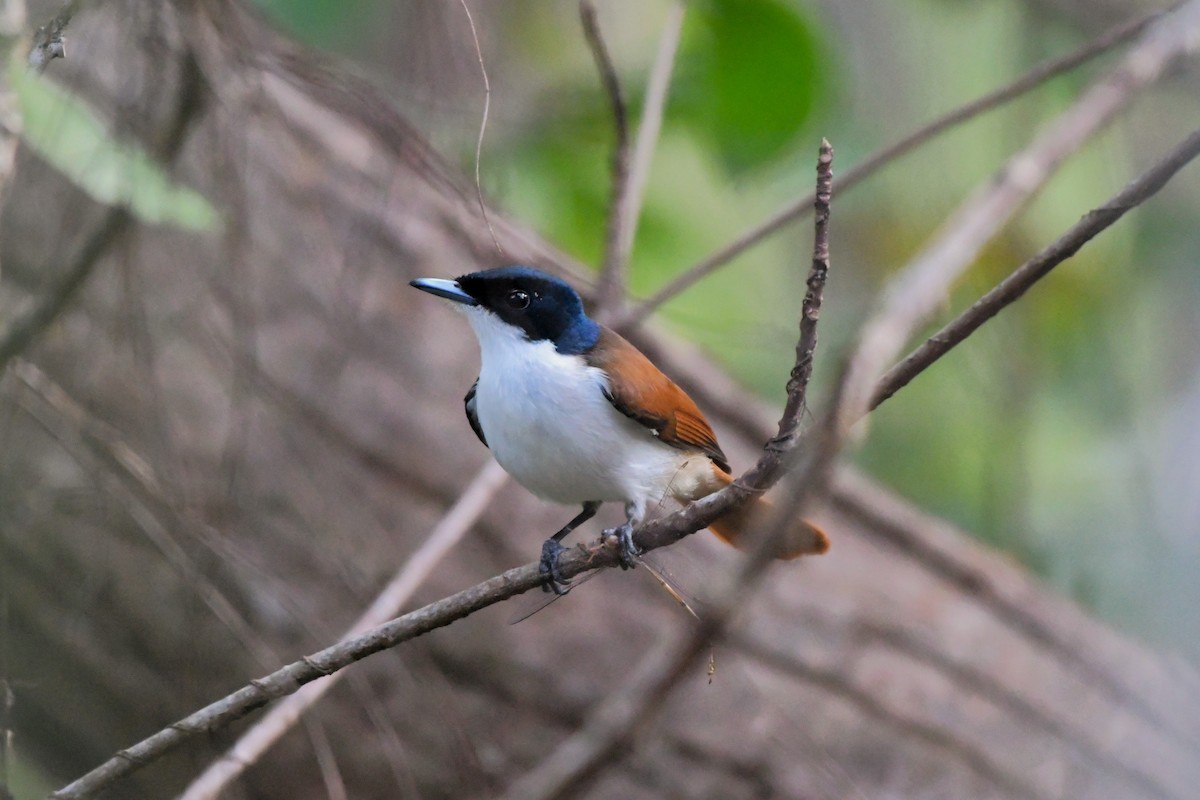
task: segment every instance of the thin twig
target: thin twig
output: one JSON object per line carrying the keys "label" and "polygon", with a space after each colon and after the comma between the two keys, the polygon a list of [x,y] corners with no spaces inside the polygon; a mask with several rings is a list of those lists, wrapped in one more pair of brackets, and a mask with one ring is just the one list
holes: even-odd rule
{"label": "thin twig", "polygon": [[887,372],[876,386],[871,405],[873,409],[892,396],[941,357],[1006,307],[1014,302],[1055,267],[1072,256],[1089,241],[1130,211],[1154,195],[1180,170],[1200,154],[1200,130],[1196,130],[1174,150],[1150,169],[1132,181],[1103,205],[1087,213],[1071,228],[1054,242],[1023,264],[965,311],[935,334]]}
{"label": "thin twig", "polygon": [[598,315],[605,316],[617,309],[624,301],[627,280],[626,262],[622,255],[620,246],[622,218],[622,208],[626,205],[630,187],[629,142],[627,112],[614,66],[601,35],[594,5],[590,0],[580,0],[579,9],[584,33],[610,104],[615,131],[615,139],[611,170],[611,190],[603,262],[595,294]]}
{"label": "thin twig", "polygon": [[109,491],[121,500],[129,517],[169,564],[196,593],[217,620],[224,625],[264,669],[281,659],[222,591],[203,572],[175,535],[175,528],[187,526],[167,510],[172,505],[164,496],[162,484],[145,458],[124,441],[116,430],[89,413],[87,409],[37,366],[23,359],[16,359],[11,366],[11,372],[30,396],[18,395],[17,404],[33,420],[55,439],[69,456],[83,467],[96,462],[108,469],[113,476]]}
{"label": "thin twig", "polygon": [[466,0],[459,0],[468,21],[482,78],[484,90],[484,101],[481,121],[476,143],[474,166],[474,174],[476,193],[480,210],[493,242],[499,256],[504,257],[504,253],[490,219],[484,199],[481,186],[481,160],[482,148],[489,116],[491,94],[490,83],[477,30],[473,18]]}
{"label": "thin twig", "polygon": [[326,797],[330,800],[348,800],[349,796],[335,754],[323,725],[317,720],[308,720],[306,726],[313,745],[313,749],[319,771],[323,780]]}
{"label": "thin twig", "polygon": [[849,392],[841,425],[852,425],[868,413],[877,383],[888,363],[896,357],[910,336],[940,308],[952,285],[986,243],[1028,199],[1034,195],[1068,156],[1107,124],[1145,88],[1159,78],[1172,63],[1200,47],[1200,0],[1191,0],[1152,24],[1115,68],[1091,84],[1077,101],[1061,114],[1022,151],[1010,159],[999,173],[967,199],[943,225],[940,233],[895,276],[884,293],[878,310],[864,325],[849,365],[852,374],[845,381]]}
{"label": "thin twig", "polygon": [[[1000,107],[1057,76],[1082,64],[1136,36],[1164,12],[1155,11],[1118,25],[1072,53],[1039,65],[1013,82],[948,113],[897,141],[878,150],[840,175],[834,188],[840,193],[847,191],[886,166],[942,133],[983,113]],[[803,217],[813,209],[814,195],[808,195],[795,201],[701,261],[686,269],[648,299],[629,311],[614,327],[622,328],[635,327],[662,305],[781,229],[788,223]]]}
{"label": "thin twig", "polygon": [[[751,594],[761,583],[759,578],[771,560],[776,543],[810,499],[823,489],[839,446],[837,426],[829,424],[816,441],[808,462],[789,483],[786,497],[722,591],[704,616],[679,642],[666,644],[644,660],[617,693],[606,698],[580,730],[565,740],[547,758],[512,785],[503,797],[508,800],[551,800],[579,796],[604,765],[612,761],[638,729],[664,705],[673,688],[687,675],[693,663],[723,631],[735,612],[745,604]],[[794,365],[788,384],[789,397],[776,436],[765,450],[794,451],[797,439],[793,434],[800,423],[816,339],[816,329],[829,263],[828,226],[833,150],[823,139],[818,160],[816,196],[822,207],[818,209],[813,252]],[[760,469],[768,459],[764,456],[756,467],[738,482],[756,490],[774,474]]]}
{"label": "thin twig", "polygon": [[[345,642],[393,618],[443,558],[451,551],[485,511],[506,480],[506,472],[493,460],[489,460],[466,487],[456,502],[368,608],[343,636],[341,641]],[[217,797],[227,785],[254,763],[295,724],[302,714],[328,692],[347,673],[340,671],[325,680],[307,685],[273,708],[187,787],[179,800],[206,800]]]}
{"label": "thin twig", "polygon": [[[624,191],[613,198],[615,205],[611,215],[615,220],[613,252],[605,254],[605,263],[616,276],[626,276],[644,200],[645,188],[659,135],[686,8],[683,0],[677,0],[671,6],[661,34],[655,60],[651,70]],[[624,302],[627,288],[622,277],[618,301],[598,308],[599,320],[604,322],[619,311],[617,305]]]}
{"label": "thin twig", "polygon": [[798,435],[800,421],[806,402],[806,390],[812,374],[817,340],[817,330],[825,285],[829,269],[829,224],[832,194],[832,171],[833,149],[827,140],[822,139],[818,160],[816,190],[814,194],[815,222],[814,244],[811,267],[807,279],[807,291],[802,307],[795,363],[787,387],[787,399],[782,417],[793,421],[786,430],[780,425],[779,436],[791,439]]}
{"label": "thin twig", "polygon": [[110,244],[127,229],[131,221],[131,214],[123,207],[112,207],[106,211],[104,217],[80,249],[75,261],[57,286],[33,308],[11,326],[0,344],[0,374],[4,371],[10,361],[25,350],[66,308],[75,297]]}

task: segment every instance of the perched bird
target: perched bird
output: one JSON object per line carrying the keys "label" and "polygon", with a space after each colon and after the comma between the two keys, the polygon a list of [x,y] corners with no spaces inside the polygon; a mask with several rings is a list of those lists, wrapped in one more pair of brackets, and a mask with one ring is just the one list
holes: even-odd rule
{"label": "perched bird", "polygon": [[[582,511],[543,544],[541,566],[549,588],[563,594],[566,585],[556,570],[563,537],[593,516],[604,501],[624,502],[626,523],[605,533],[620,538],[622,563],[629,566],[637,552],[631,536],[648,511],[668,496],[684,504],[699,499],[733,482],[730,467],[709,424],[691,398],[623,337],[587,317],[577,291],[560,279],[528,267],[510,266],[463,275],[455,280],[425,279],[411,281],[414,287],[454,302],[465,314],[481,346],[480,374],[463,399],[471,427],[505,470],[535,495],[554,502],[582,505]],[[774,555],[782,560],[826,551],[830,543],[824,532],[810,522],[797,519]],[[715,534],[737,547],[752,519],[770,507],[761,496],[710,525]]]}

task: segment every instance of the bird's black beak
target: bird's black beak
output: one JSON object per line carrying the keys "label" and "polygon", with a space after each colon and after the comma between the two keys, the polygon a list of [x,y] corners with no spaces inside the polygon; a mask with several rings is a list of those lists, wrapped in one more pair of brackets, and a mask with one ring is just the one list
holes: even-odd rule
{"label": "bird's black beak", "polygon": [[419,279],[411,281],[410,285],[423,291],[469,306],[478,306],[480,302],[462,289],[456,280],[431,279]]}

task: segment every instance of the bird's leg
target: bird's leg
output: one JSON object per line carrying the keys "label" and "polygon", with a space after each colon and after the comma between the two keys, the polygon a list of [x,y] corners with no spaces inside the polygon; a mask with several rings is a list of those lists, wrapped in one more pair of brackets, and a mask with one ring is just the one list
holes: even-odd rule
{"label": "bird's leg", "polygon": [[625,569],[634,568],[637,558],[642,552],[633,541],[633,533],[636,527],[641,523],[644,513],[639,504],[628,502],[625,506],[627,519],[624,524],[616,528],[604,530],[605,537],[614,536],[618,538],[620,546],[618,551],[621,567]]}
{"label": "bird's leg", "polygon": [[562,577],[558,565],[559,556],[566,548],[561,544],[561,540],[577,527],[595,516],[601,504],[597,501],[589,501],[582,504],[582,511],[543,543],[539,569],[540,573],[547,578],[542,591],[552,592],[558,595],[566,594],[569,590],[569,582]]}

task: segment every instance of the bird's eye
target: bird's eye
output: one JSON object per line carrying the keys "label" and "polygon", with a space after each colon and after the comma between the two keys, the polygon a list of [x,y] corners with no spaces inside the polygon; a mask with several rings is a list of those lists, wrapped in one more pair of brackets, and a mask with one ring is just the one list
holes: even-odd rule
{"label": "bird's eye", "polygon": [[519,310],[527,308],[530,303],[530,297],[528,293],[522,290],[517,289],[509,292],[506,299],[509,306],[515,309]]}

